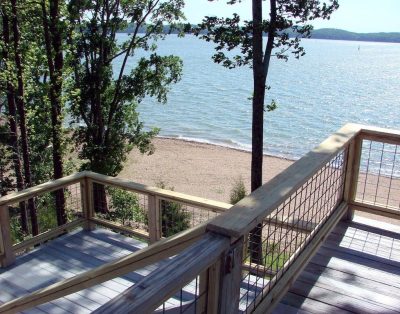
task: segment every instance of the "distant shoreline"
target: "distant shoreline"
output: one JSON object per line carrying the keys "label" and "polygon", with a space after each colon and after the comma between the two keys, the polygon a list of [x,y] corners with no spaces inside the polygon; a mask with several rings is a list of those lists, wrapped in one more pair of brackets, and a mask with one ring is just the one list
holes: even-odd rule
{"label": "distant shoreline", "polygon": [[[330,28],[323,28],[321,29],[317,29],[312,31],[310,39],[340,40],[350,41],[365,42],[372,42],[395,43],[400,43],[400,32],[387,32],[365,33],[360,33],[352,32],[340,29]],[[132,33],[131,26],[124,30],[118,31],[118,33]],[[169,34],[169,27],[164,25],[164,32]],[[145,29],[143,28],[139,30],[139,33],[144,33]],[[177,31],[172,31],[171,34],[177,34]],[[289,36],[293,34],[290,32]]]}

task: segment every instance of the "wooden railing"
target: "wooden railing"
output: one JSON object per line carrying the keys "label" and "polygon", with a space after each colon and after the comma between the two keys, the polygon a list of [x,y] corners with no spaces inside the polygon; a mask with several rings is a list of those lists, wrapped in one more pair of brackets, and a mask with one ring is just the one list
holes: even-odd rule
{"label": "wooden railing", "polygon": [[[354,211],[361,211],[396,219],[400,219],[400,131],[347,124],[290,167],[231,208],[227,204],[210,201],[156,188],[151,188],[124,180],[86,172],[11,195],[0,199],[1,229],[1,250],[3,266],[12,262],[14,252],[9,235],[8,213],[7,206],[36,196],[45,191],[49,192],[76,183],[80,183],[82,198],[82,217],[77,219],[73,227],[80,224],[89,229],[96,223],[147,239],[153,244],[144,249],[125,257],[0,306],[0,312],[23,310],[87,288],[104,281],[120,276],[174,255],[155,271],[127,290],[98,309],[97,313],[117,313],[162,311],[164,302],[188,285],[194,283],[196,290],[192,303],[180,305],[186,312],[229,313],[245,312],[269,313],[280,300],[301,271],[340,219],[352,219]],[[121,188],[128,191],[146,195],[148,226],[147,232],[135,230],[94,217],[92,183]],[[218,214],[209,221],[193,220],[190,229],[161,240],[164,226],[162,220],[163,201],[170,201]],[[20,250],[27,245],[31,246],[65,231],[70,224],[29,240],[28,244],[16,244]]]}

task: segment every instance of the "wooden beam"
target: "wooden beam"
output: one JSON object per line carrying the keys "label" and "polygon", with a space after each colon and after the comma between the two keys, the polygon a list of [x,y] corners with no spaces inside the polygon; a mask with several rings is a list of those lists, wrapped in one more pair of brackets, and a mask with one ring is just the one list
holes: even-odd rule
{"label": "wooden beam", "polygon": [[143,230],[136,229],[136,230],[131,228],[131,227],[124,226],[114,222],[105,220],[98,218],[94,218],[94,217],[90,219],[90,222],[94,225],[99,225],[121,233],[128,234],[139,238],[142,239],[147,242],[150,240],[148,232],[147,232]]}
{"label": "wooden beam", "polygon": [[163,189],[155,187],[145,185],[133,182],[125,179],[107,176],[99,174],[92,172],[87,172],[87,176],[91,178],[95,182],[106,185],[110,185],[122,188],[131,191],[146,194],[150,194],[158,196],[164,198],[183,203],[197,207],[208,209],[215,212],[224,212],[232,207],[232,205],[227,203],[215,201],[199,197],[189,195],[173,191]]}
{"label": "wooden beam", "polygon": [[[312,237],[305,247],[300,248],[284,265],[283,269],[285,269],[287,265],[291,265],[281,274],[278,273],[279,279],[274,278],[270,280],[273,282],[273,288],[269,291],[262,292],[256,299],[256,306],[254,314],[267,314],[272,312],[274,308],[280,301],[283,296],[284,296],[308,262],[317,251],[323,242],[325,240],[347,210],[349,206],[343,201],[334,211],[326,221],[322,224],[321,228],[311,234]],[[266,289],[271,285],[267,285]]]}
{"label": "wooden beam", "polygon": [[116,314],[121,313],[150,313],[182,288],[219,259],[223,251],[229,248],[230,242],[229,238],[214,234],[208,233],[191,246],[181,253],[147,276],[141,281],[125,291],[96,310],[92,313],[111,313]]}
{"label": "wooden beam", "polygon": [[70,230],[74,229],[83,225],[86,219],[83,218],[79,218],[75,220],[63,225],[54,228],[29,239],[23,241],[14,245],[13,248],[13,252],[19,252],[35,246],[35,245],[43,243],[47,241],[55,238],[61,235]]}
{"label": "wooden beam", "polygon": [[91,221],[91,220],[94,216],[94,211],[93,190],[93,184],[91,180],[92,179],[85,177],[81,182],[81,189],[80,187],[81,195],[81,200],[83,216],[84,216],[86,220],[84,225],[84,229],[88,231],[90,231],[94,230],[95,226]]}
{"label": "wooden beam", "polygon": [[342,150],[347,147],[352,139],[360,132],[360,128],[356,125],[348,124],[332,135],[317,147],[295,163],[261,187],[232,207],[231,210],[214,218],[208,225],[208,230],[227,235],[236,238],[244,235],[249,232],[266,218],[270,214],[283,202],[299,188],[318,171],[324,167],[334,157]]}
{"label": "wooden beam", "polygon": [[148,223],[149,233],[150,243],[154,243],[160,240],[161,238],[161,230],[160,226],[161,222],[160,211],[161,211],[160,206],[160,201],[156,195],[149,194],[148,197]]}
{"label": "wooden beam", "polygon": [[174,255],[180,252],[198,240],[205,232],[206,226],[203,224],[189,230],[184,231],[166,239],[161,240],[156,243],[138,251],[106,264],[68,279],[63,280],[42,289],[40,289],[27,295],[13,300],[0,305],[0,313],[13,313],[22,311],[51,301],[115,278],[144,267]]}
{"label": "wooden beam", "polygon": [[222,267],[220,281],[218,303],[218,313],[230,314],[234,314],[238,313],[240,294],[240,286],[242,282],[242,272],[243,250],[244,237],[240,237],[235,243],[234,242],[222,258]]}
{"label": "wooden beam", "polygon": [[219,298],[220,287],[221,273],[223,271],[222,266],[222,259],[223,258],[219,259],[206,270],[201,273],[199,277],[200,283],[199,289],[199,293],[202,297],[198,301],[198,306],[195,313],[218,314]]}
{"label": "wooden beam", "polygon": [[0,207],[0,261],[1,267],[7,267],[15,262],[15,256],[14,252],[12,248],[12,243],[10,226],[9,207],[4,205]]}
{"label": "wooden beam", "polygon": [[369,202],[357,202],[357,200],[355,201],[350,203],[349,206],[352,210],[365,212],[373,214],[394,219],[400,220],[400,209],[392,206],[388,206],[376,204]]}
{"label": "wooden beam", "polygon": [[361,130],[362,128],[360,135],[363,139],[382,142],[390,144],[400,145],[400,130],[382,128],[378,127],[369,126],[361,125]]}
{"label": "wooden beam", "polygon": [[12,204],[27,200],[34,197],[44,193],[51,192],[62,188],[75,183],[79,182],[86,177],[87,173],[86,170],[82,172],[76,173],[62,178],[51,181],[20,191],[9,194],[0,198],[0,206]]}
{"label": "wooden beam", "polygon": [[[350,145],[348,149],[347,155],[345,179],[343,199],[348,203],[355,199],[357,189],[359,172],[360,168],[360,163],[362,148],[362,141],[359,135],[358,137],[354,138]],[[346,220],[351,221],[354,215],[354,211],[349,207],[347,214],[342,217]]]}

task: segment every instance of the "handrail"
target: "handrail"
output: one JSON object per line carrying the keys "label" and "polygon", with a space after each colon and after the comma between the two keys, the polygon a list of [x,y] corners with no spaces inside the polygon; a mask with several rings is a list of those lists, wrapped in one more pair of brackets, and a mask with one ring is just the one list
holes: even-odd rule
{"label": "handrail", "polygon": [[147,247],[123,257],[68,279],[63,280],[19,298],[13,300],[0,305],[0,313],[17,312],[51,301],[93,286],[120,276],[152,264],[163,259],[173,256],[197,241],[205,232],[206,228],[205,223],[198,226],[157,242]]}
{"label": "handrail", "polygon": [[[98,309],[93,312],[97,314],[104,313],[113,313],[117,314],[130,313],[150,313],[155,310],[157,306],[169,298],[179,289],[198,276],[198,274],[205,270],[219,258],[224,250],[228,249],[230,245],[230,239],[217,234],[207,233],[194,244],[161,267],[157,271],[150,274],[138,283],[124,291],[124,292],[108,302]],[[194,254],[198,259],[193,259]]]}
{"label": "handrail", "polygon": [[278,175],[238,203],[232,207],[230,211],[216,217],[208,223],[208,230],[214,231],[235,238],[242,236],[248,233],[260,223],[287,198],[318,171],[323,168],[332,157],[349,145],[349,142],[359,134],[362,126],[355,124],[347,124],[329,137],[318,146]]}
{"label": "handrail", "polygon": [[221,202],[173,191],[151,186],[149,186],[133,182],[126,179],[108,176],[88,171],[87,170],[86,176],[92,180],[97,183],[115,186],[121,188],[132,191],[143,193],[151,194],[165,199],[174,201],[183,202],[187,204],[204,208],[212,210],[218,212],[224,212],[232,207],[232,205],[227,203]]}
{"label": "handrail", "polygon": [[132,182],[126,179],[119,178],[103,175],[89,171],[83,171],[62,178],[46,182],[42,184],[20,191],[14,192],[0,198],[0,206],[16,203],[29,199],[43,193],[54,191],[68,185],[79,182],[85,178],[89,178],[98,183],[111,185],[132,191],[150,194],[171,200],[183,202],[191,205],[209,209],[218,212],[223,212],[231,208],[231,204],[220,202],[186,194]]}
{"label": "handrail", "polygon": [[46,182],[42,184],[9,194],[0,198],[0,206],[7,206],[5,205],[16,203],[30,199],[39,195],[47,192],[51,192],[69,185],[80,182],[82,180],[87,176],[87,170],[82,172],[76,173],[62,178]]}

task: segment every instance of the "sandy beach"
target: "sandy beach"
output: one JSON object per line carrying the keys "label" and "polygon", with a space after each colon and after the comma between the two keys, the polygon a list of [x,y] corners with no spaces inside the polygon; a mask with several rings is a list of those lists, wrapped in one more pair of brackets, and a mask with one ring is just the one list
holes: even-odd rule
{"label": "sandy beach", "polygon": [[[175,191],[229,203],[229,195],[234,182],[241,176],[248,192],[250,191],[250,173],[251,153],[243,151],[209,144],[185,141],[176,139],[156,138],[153,142],[155,149],[154,154],[149,156],[140,154],[137,150],[131,152],[124,168],[119,176],[140,183],[153,186],[162,181],[169,187],[173,187]],[[267,181],[291,165],[294,161],[267,156],[264,158],[263,181]]]}

